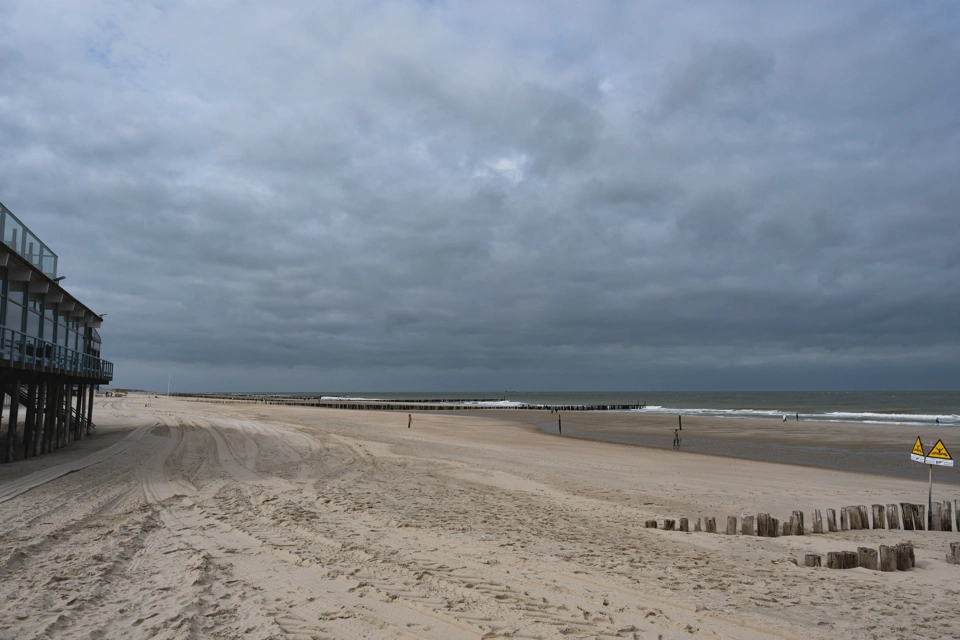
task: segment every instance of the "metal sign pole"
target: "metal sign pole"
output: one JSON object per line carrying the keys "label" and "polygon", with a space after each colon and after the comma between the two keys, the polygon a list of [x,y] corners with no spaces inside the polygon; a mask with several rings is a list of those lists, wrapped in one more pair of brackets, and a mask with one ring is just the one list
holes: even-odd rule
{"label": "metal sign pole", "polygon": [[927,512],[928,516],[927,529],[928,531],[932,530],[932,475],[933,465],[929,463],[929,474],[928,497],[928,507]]}

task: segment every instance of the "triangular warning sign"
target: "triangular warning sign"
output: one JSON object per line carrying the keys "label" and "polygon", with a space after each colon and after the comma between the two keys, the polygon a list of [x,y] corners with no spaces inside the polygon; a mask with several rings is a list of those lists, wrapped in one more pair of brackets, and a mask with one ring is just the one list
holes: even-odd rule
{"label": "triangular warning sign", "polygon": [[912,453],[921,457],[925,455],[922,446],[920,438],[918,437],[913,448]]}
{"label": "triangular warning sign", "polygon": [[943,444],[942,440],[938,440],[936,444],[933,448],[927,455],[927,457],[945,460],[952,460],[951,456]]}

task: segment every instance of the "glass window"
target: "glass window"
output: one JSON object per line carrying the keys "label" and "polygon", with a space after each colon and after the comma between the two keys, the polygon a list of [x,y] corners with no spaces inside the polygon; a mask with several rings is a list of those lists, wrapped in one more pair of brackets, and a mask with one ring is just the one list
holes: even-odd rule
{"label": "glass window", "polygon": [[12,299],[8,301],[5,327],[17,331],[22,331],[23,310],[22,306],[18,305]]}
{"label": "glass window", "polygon": [[40,337],[41,317],[39,314],[33,311],[29,311],[27,314],[27,324],[26,333],[31,336],[36,337]]}

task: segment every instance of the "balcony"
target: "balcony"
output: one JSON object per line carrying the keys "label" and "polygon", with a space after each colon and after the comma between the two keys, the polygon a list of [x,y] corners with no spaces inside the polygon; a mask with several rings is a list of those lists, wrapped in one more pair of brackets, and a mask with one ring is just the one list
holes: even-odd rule
{"label": "balcony", "polygon": [[0,365],[4,364],[13,368],[87,378],[99,383],[107,383],[113,379],[113,363],[16,331],[2,327],[0,331]]}
{"label": "balcony", "polygon": [[58,257],[13,214],[0,202],[0,237],[3,243],[40,270],[51,279],[56,278]]}

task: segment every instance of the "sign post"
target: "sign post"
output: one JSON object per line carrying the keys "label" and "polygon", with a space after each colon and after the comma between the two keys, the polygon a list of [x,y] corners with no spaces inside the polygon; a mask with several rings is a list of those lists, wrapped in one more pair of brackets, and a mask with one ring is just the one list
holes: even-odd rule
{"label": "sign post", "polygon": [[928,498],[927,517],[927,530],[929,531],[932,527],[932,472],[934,466],[954,467],[954,461],[940,438],[928,454],[924,454],[920,437],[918,437],[911,453],[911,459],[929,465],[929,471]]}

